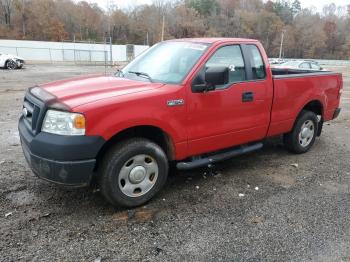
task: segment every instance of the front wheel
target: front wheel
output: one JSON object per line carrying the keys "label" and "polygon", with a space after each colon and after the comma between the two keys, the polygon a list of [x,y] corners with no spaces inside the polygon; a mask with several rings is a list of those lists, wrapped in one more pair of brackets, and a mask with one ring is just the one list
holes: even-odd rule
{"label": "front wheel", "polygon": [[100,182],[101,192],[108,201],[114,205],[120,205],[128,207],[133,207],[141,205],[148,201],[162,188],[166,181],[168,173],[168,160],[163,150],[156,144],[146,139],[140,138],[135,138],[123,142],[110,149],[103,161],[100,174]]}
{"label": "front wheel", "polygon": [[289,133],[284,135],[284,143],[287,149],[292,152],[299,154],[307,152],[311,148],[315,141],[315,139],[318,133],[318,119],[316,114],[310,111],[303,110],[300,114],[294,125],[293,130]]}

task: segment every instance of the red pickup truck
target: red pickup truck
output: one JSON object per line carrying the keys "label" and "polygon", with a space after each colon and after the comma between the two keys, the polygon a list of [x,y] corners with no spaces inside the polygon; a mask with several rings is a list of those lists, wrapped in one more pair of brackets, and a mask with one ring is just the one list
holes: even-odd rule
{"label": "red pickup truck", "polygon": [[200,39],[182,39],[162,42],[153,46],[114,75],[103,75],[87,76],[45,84],[28,89],[24,98],[23,113],[19,121],[19,131],[24,154],[32,170],[38,177],[60,184],[72,186],[88,186],[93,180],[97,182],[105,198],[114,205],[137,206],[149,201],[162,187],[166,181],[170,162],[175,162],[178,169],[186,170],[207,165],[259,149],[263,146],[262,141],[267,137],[283,135],[286,148],[293,153],[305,153],[313,146],[316,136],[320,136],[323,123],[337,117],[340,111],[339,104],[343,83],[340,73],[277,69],[271,69],[265,51],[257,40],[229,38],[204,38]]}

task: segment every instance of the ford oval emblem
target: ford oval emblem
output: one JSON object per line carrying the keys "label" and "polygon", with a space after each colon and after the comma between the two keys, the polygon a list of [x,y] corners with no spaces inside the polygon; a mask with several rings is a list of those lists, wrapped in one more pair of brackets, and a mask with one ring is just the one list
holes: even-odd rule
{"label": "ford oval emblem", "polygon": [[25,108],[23,108],[22,113],[24,117],[27,117],[28,115],[28,110]]}

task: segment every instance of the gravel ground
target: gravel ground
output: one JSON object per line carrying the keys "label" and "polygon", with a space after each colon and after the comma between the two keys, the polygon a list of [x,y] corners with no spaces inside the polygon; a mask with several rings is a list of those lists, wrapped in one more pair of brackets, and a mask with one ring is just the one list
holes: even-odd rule
{"label": "gravel ground", "polygon": [[343,110],[339,118],[326,124],[323,133],[309,153],[302,155],[288,154],[282,146],[280,138],[270,139],[261,151],[218,164],[214,170],[197,170],[187,173],[173,172],[164,189],[146,206],[132,210],[113,207],[106,203],[99,193],[89,189],[67,189],[50,184],[35,177],[26,164],[19,143],[17,124],[25,89],[36,84],[77,75],[104,71],[103,67],[57,66],[32,65],[18,71],[0,71],[0,182],[0,261],[96,261],[271,261],[350,261],[350,131],[350,69],[339,67],[335,69],[344,73],[344,92],[342,102]]}

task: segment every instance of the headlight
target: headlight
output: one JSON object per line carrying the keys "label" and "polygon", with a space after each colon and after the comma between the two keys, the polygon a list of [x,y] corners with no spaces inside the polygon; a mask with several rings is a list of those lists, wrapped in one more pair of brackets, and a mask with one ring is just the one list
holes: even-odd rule
{"label": "headlight", "polygon": [[79,135],[85,135],[85,118],[82,114],[65,112],[53,110],[48,110],[45,116],[42,127],[42,131],[44,132],[61,135],[72,135],[70,136]]}

